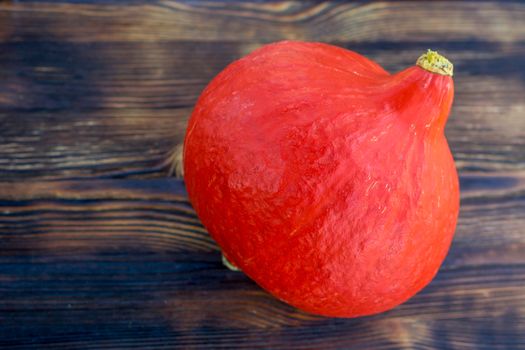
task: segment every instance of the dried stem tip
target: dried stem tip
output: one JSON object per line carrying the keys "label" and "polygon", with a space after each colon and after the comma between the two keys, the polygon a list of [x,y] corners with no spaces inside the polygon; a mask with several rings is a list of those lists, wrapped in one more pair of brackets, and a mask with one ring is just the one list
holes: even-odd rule
{"label": "dried stem tip", "polygon": [[435,51],[429,50],[418,58],[416,65],[428,71],[438,74],[449,76],[453,76],[453,64],[447,59],[443,56],[439,54]]}

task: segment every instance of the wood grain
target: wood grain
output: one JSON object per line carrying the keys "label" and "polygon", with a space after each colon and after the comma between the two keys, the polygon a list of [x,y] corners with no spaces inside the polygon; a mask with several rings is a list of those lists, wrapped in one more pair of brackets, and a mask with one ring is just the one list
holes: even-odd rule
{"label": "wood grain", "polygon": [[[414,299],[387,314],[355,320],[333,320],[302,313],[272,298],[241,273],[229,272],[221,263],[218,249],[199,222],[186,199],[183,182],[173,179],[141,180],[109,180],[9,183],[1,183],[0,232],[0,282],[0,323],[8,325],[0,341],[0,345],[31,345],[31,339],[58,349],[65,338],[64,348],[89,344],[91,348],[133,346],[159,348],[166,346],[197,347],[220,345],[229,348],[241,344],[285,348],[293,341],[294,346],[310,346],[321,333],[325,344],[334,347],[390,348],[400,346],[447,347],[458,341],[479,343],[479,331],[489,329],[497,334],[504,329],[508,337],[515,339],[516,348],[525,344],[520,336],[525,330],[525,257],[521,254],[525,248],[525,216],[525,175],[514,177],[500,175],[498,180],[483,174],[470,174],[462,177],[462,210],[457,235],[449,255],[436,280]],[[486,345],[499,346],[507,344],[503,337],[496,336]],[[448,340],[433,336],[436,332],[447,332]],[[450,326],[468,323],[460,332]],[[494,323],[496,318],[505,319],[505,325]],[[32,324],[31,328],[20,328],[19,324]],[[267,338],[273,332],[287,334]],[[154,334],[162,334],[162,342],[155,339]]]}
{"label": "wood grain", "polygon": [[[143,0],[62,0],[52,1],[0,1],[0,349],[230,349],[525,349],[525,49],[525,3],[517,1],[440,2],[246,1],[242,2]],[[407,67],[427,48],[437,49],[455,62],[455,101],[446,132],[460,172],[461,208],[457,233],[447,259],[435,280],[411,301],[385,314],[357,319],[330,319],[306,314],[278,301],[241,273],[230,272],[221,263],[219,250],[190,207],[182,181],[169,176],[195,101],[208,82],[229,63],[268,42],[286,39],[330,42],[367,55],[393,73]]]}
{"label": "wood grain", "polygon": [[[252,44],[209,43],[199,46],[196,42],[163,44],[142,43],[100,44],[95,45],[47,42],[41,43],[24,42],[5,44],[0,56],[6,67],[4,83],[0,87],[0,119],[4,130],[0,135],[0,164],[4,169],[0,178],[36,177],[49,179],[110,176],[158,177],[166,175],[174,147],[182,142],[188,117],[199,94],[209,80],[231,61],[257,47]],[[447,131],[447,135],[460,170],[473,171],[508,171],[525,169],[525,119],[521,117],[525,110],[525,45],[477,43],[464,47],[457,43],[440,45],[456,64],[456,97]],[[415,57],[425,50],[426,44],[397,43],[394,50],[383,43],[338,43],[372,57],[393,72],[412,65]]]}
{"label": "wood grain", "polygon": [[3,130],[0,136],[0,165],[2,169],[0,177],[6,180],[15,180],[21,178],[43,178],[50,179],[102,177],[116,176],[120,177],[159,176],[167,174],[168,162],[176,145],[183,139],[187,120],[192,108],[160,110],[129,109],[65,110],[57,112],[41,110],[29,112],[0,112]]}
{"label": "wood grain", "polygon": [[17,33],[10,36],[15,40],[22,40],[44,30],[61,41],[96,42],[195,40],[204,41],[251,41],[255,38],[264,42],[284,39],[331,41],[349,40],[364,41],[370,40],[379,41],[385,40],[393,42],[423,40],[461,40],[481,37],[491,41],[516,42],[525,40],[525,29],[522,24],[525,8],[522,3],[468,2],[453,5],[447,2],[430,2],[423,6],[409,2],[348,3],[342,2],[302,2],[298,1],[276,2],[183,2],[163,0],[157,1],[130,1],[123,4],[117,1],[72,4],[65,1],[52,2],[5,3],[1,5],[3,19],[14,21],[18,27]]}

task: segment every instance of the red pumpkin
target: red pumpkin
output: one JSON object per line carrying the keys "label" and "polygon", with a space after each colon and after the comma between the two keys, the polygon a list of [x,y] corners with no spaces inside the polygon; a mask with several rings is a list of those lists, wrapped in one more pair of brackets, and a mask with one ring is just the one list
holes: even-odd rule
{"label": "red pumpkin", "polygon": [[228,66],[207,87],[199,98],[190,120],[184,145],[185,180],[190,200],[203,224],[222,249],[227,259],[277,298],[308,312],[335,317],[354,317],[386,311],[407,300],[430,282],[447,254],[455,229],[459,206],[458,178],[451,153],[444,135],[444,129],[453,98],[452,65],[444,57],[430,51],[419,59],[417,65],[392,75],[370,60],[354,52],[326,44],[298,42],[281,42],[265,46]]}

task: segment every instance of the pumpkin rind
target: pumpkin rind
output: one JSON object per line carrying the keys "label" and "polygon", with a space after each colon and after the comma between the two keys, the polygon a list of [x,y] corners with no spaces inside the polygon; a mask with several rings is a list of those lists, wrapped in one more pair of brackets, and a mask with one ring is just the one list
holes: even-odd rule
{"label": "pumpkin rind", "polygon": [[355,317],[385,311],[407,300],[431,281],[446,255],[454,233],[459,207],[459,190],[456,168],[443,132],[453,99],[453,82],[450,76],[432,73],[416,65],[392,76],[377,64],[354,52],[322,43],[282,42],[266,46],[231,64],[212,80],[199,98],[189,122],[184,148],[184,175],[189,197],[198,215],[229,261],[277,298],[306,311],[326,316]]}

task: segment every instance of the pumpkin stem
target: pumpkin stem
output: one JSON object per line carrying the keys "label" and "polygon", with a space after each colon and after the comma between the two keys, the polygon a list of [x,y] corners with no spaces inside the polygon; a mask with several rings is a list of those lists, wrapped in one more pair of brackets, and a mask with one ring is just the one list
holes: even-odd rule
{"label": "pumpkin stem", "polygon": [[232,271],[241,271],[241,269],[240,269],[232,263],[226,258],[224,254],[222,256],[222,261],[225,266]]}
{"label": "pumpkin stem", "polygon": [[437,74],[449,76],[453,76],[453,64],[447,59],[436,51],[429,50],[419,57],[416,63],[418,66],[426,70]]}

